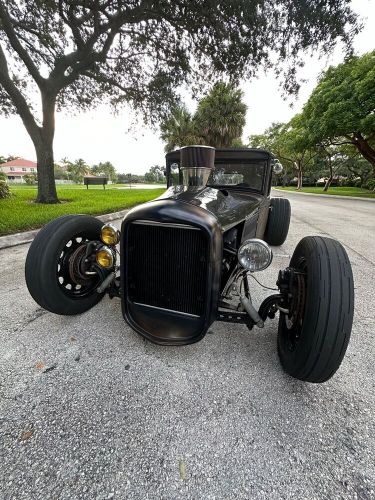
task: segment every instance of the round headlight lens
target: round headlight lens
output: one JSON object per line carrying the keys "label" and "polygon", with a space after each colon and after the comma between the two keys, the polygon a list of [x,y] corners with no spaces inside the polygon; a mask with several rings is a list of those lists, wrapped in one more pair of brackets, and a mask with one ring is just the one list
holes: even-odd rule
{"label": "round headlight lens", "polygon": [[265,269],[271,264],[273,255],[270,247],[263,240],[257,239],[250,239],[243,242],[238,251],[238,260],[240,264],[243,268],[252,272],[260,271]]}
{"label": "round headlight lens", "polygon": [[105,244],[113,246],[118,244],[120,238],[120,234],[118,230],[114,225],[110,224],[106,224],[102,226],[101,231],[101,239]]}
{"label": "round headlight lens", "polygon": [[96,261],[101,267],[106,268],[110,268],[113,266],[114,260],[113,254],[110,248],[104,246],[99,250],[97,251],[96,256]]}

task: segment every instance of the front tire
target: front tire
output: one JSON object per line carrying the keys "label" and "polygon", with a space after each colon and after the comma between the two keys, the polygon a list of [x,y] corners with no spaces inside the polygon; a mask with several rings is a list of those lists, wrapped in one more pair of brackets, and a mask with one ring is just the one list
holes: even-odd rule
{"label": "front tire", "polygon": [[292,298],[288,306],[289,314],[280,312],[278,335],[278,351],[282,366],[289,375],[304,381],[319,383],[328,380],[338,369],[345,354],[350,337],[354,310],[354,287],[351,266],[346,251],[338,241],[328,238],[316,236],[309,236],[302,239],[297,246],[290,261],[290,267],[297,271],[293,283]]}
{"label": "front tire", "polygon": [[84,256],[85,246],[89,241],[99,241],[102,222],[93,217],[81,215],[67,215],[51,221],[38,232],[29,249],[25,266],[25,276],[28,289],[34,300],[43,308],[56,314],[65,315],[71,315],[83,313],[95,305],[103,298],[104,294],[98,294],[96,290],[100,280],[98,275],[86,276],[81,273],[78,264]]}

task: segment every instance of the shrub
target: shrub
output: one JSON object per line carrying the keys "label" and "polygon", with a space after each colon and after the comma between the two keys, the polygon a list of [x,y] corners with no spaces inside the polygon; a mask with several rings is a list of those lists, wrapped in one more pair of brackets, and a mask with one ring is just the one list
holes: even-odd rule
{"label": "shrub", "polygon": [[9,198],[11,195],[8,184],[3,180],[0,179],[0,199],[2,199]]}
{"label": "shrub", "polygon": [[363,187],[370,190],[375,190],[375,178],[371,178],[367,180]]}
{"label": "shrub", "polygon": [[34,174],[28,174],[23,177],[27,185],[32,185],[36,184],[36,175]]}
{"label": "shrub", "polygon": [[0,171],[0,180],[7,182],[7,177],[5,173]]}

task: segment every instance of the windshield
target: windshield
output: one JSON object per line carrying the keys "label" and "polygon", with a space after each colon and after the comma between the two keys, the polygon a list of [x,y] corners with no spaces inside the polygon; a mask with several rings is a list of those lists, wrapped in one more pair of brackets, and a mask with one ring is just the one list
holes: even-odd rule
{"label": "windshield", "polygon": [[[215,167],[210,176],[207,184],[208,186],[217,187],[228,186],[251,189],[258,191],[262,191],[263,187],[263,180],[265,176],[267,161],[248,161],[244,162],[219,162],[215,163]],[[182,184],[182,174],[180,170],[179,162],[174,161],[170,166],[170,185],[175,185]]]}
{"label": "windshield", "polygon": [[250,188],[258,191],[262,190],[266,166],[266,161],[256,161],[258,162],[234,163],[221,163],[215,164],[215,168],[212,172],[209,178],[208,183],[209,186],[228,186]]}

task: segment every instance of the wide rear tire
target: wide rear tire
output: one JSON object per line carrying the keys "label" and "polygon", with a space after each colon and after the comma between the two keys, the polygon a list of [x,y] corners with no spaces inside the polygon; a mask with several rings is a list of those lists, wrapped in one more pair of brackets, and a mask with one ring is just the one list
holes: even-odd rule
{"label": "wide rear tire", "polygon": [[65,315],[79,314],[86,311],[95,305],[103,298],[103,294],[98,294],[96,290],[99,283],[98,276],[94,276],[78,285],[71,277],[72,268],[70,261],[73,255],[79,254],[80,250],[86,241],[99,241],[102,222],[92,216],[78,215],[67,215],[50,222],[38,232],[29,249],[25,266],[25,276],[28,289],[34,300],[43,308],[56,314]]}
{"label": "wide rear tire", "polygon": [[278,351],[282,366],[287,373],[300,380],[317,383],[326,381],[337,371],[345,354],[350,337],[354,310],[354,287],[351,266],[346,251],[338,241],[328,238],[316,236],[309,236],[302,239],[297,246],[290,261],[290,267],[299,271],[294,289],[294,298],[289,306],[289,314],[280,312],[278,335]]}
{"label": "wide rear tire", "polygon": [[271,200],[267,224],[264,239],[268,243],[273,246],[279,246],[283,244],[287,237],[289,229],[291,214],[291,208],[289,200],[285,198],[272,198]]}

